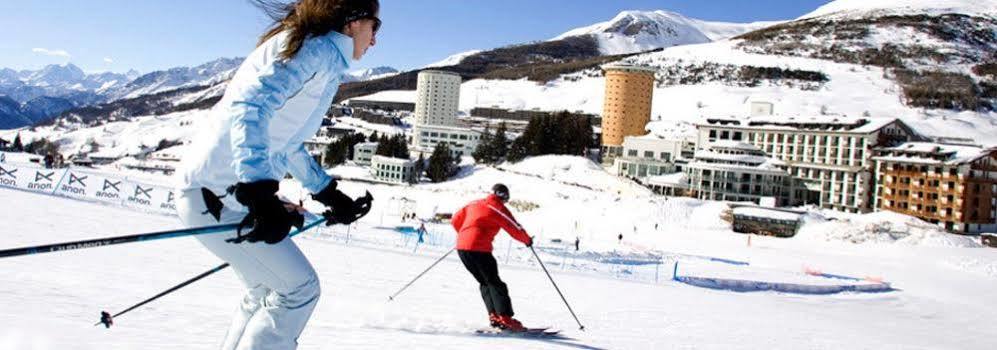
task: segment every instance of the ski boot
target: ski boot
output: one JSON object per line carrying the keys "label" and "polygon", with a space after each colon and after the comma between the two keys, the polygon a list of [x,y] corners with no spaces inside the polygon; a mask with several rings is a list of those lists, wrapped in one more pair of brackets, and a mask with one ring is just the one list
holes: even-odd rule
{"label": "ski boot", "polygon": [[500,317],[498,314],[494,313],[489,313],[489,318],[490,326],[494,328],[501,328]]}
{"label": "ski boot", "polygon": [[521,323],[521,322],[511,317],[512,316],[500,315],[499,320],[500,328],[506,331],[513,332],[523,332],[527,330]]}

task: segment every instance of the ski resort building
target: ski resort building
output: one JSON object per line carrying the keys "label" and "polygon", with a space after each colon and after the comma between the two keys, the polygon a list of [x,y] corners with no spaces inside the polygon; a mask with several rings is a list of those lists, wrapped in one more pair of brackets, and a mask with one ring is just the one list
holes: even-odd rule
{"label": "ski resort building", "polygon": [[697,124],[697,150],[709,150],[717,142],[743,142],[757,147],[766,154],[784,162],[790,175],[799,180],[792,194],[793,201],[818,205],[825,208],[849,212],[869,212],[873,210],[873,148],[894,146],[910,141],[921,140],[920,136],[899,119],[854,118],[839,116],[793,117],[762,115],[748,118],[713,118]]}
{"label": "ski resort building", "polygon": [[457,73],[434,70],[425,70],[418,74],[415,109],[416,125],[456,126],[462,77]]}
{"label": "ski resort building", "polygon": [[801,225],[801,220],[805,212],[791,210],[771,208],[749,205],[732,205],[731,213],[732,219],[732,228],[734,232],[756,234],[781,237],[791,237],[795,235]]}
{"label": "ski resort building", "polygon": [[910,142],[897,146],[880,149],[874,158],[878,183],[874,203],[876,210],[888,210],[917,217],[940,226],[949,231],[967,233],[994,232],[997,228],[997,161],[997,148],[984,148],[977,146],[919,142]]}
{"label": "ski resort building", "polygon": [[688,181],[687,191],[690,196],[708,200],[761,203],[764,198],[774,198],[776,206],[792,205],[796,202],[792,192],[793,187],[793,179],[787,171],[787,164],[781,160],[770,158],[758,147],[744,142],[725,140],[717,140],[708,149],[697,151],[693,161],[686,165],[684,170]]}
{"label": "ski resort building", "polygon": [[415,164],[417,162],[407,159],[394,158],[376,155],[371,158],[371,166],[370,170],[371,174],[375,179],[387,182],[401,184],[407,184],[414,183],[416,179]]}
{"label": "ski resort building", "polygon": [[354,145],[354,155],[353,160],[357,165],[361,165],[365,166],[370,165],[373,157],[376,151],[379,144],[378,142],[364,142]]}
{"label": "ski resort building", "polygon": [[613,171],[614,175],[630,178],[646,184],[648,178],[682,171],[682,166],[690,161],[682,156],[692,153],[695,145],[694,141],[679,138],[667,139],[652,135],[629,136],[624,139],[622,154],[614,160]]}
{"label": "ski resort building", "polygon": [[477,147],[481,137],[479,132],[471,129],[455,127],[416,127],[414,139],[418,140],[416,146],[416,150],[427,155],[431,153],[438,143],[447,143],[451,150],[451,154],[458,157],[471,154]]}
{"label": "ski resort building", "polygon": [[648,67],[614,64],[610,64],[602,67],[605,73],[605,93],[601,126],[602,136],[602,150],[603,164],[612,165],[615,159],[623,154],[623,142],[627,136],[640,136],[646,134],[645,127],[650,120],[652,100],[656,69]]}
{"label": "ski resort building", "polygon": [[413,128],[413,148],[418,152],[429,154],[440,143],[448,143],[454,156],[470,155],[477,147],[481,134],[469,128],[460,127],[457,118],[460,93],[461,77],[457,73],[433,70],[419,72],[418,79],[416,97],[415,115],[416,123]]}

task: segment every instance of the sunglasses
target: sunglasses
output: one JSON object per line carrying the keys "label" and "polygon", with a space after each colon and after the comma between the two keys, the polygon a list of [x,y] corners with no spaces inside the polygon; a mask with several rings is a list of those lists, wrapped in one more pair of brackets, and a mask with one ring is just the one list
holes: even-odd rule
{"label": "sunglasses", "polygon": [[350,23],[354,21],[367,19],[373,21],[373,25],[372,27],[374,35],[378,32],[383,22],[375,15],[364,12],[361,13],[356,14],[347,18],[346,23]]}

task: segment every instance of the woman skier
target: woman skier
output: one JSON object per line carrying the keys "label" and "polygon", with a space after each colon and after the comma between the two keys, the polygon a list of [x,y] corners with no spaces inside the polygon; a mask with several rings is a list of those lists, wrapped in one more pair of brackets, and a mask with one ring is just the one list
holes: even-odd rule
{"label": "woman skier", "polygon": [[228,84],[223,98],[215,105],[185,157],[178,179],[177,211],[183,224],[188,227],[241,222],[238,232],[197,237],[207,249],[231,265],[247,290],[222,345],[222,349],[293,349],[320,296],[319,280],[309,261],[288,237],[292,225],[301,225],[302,216],[277,197],[279,182],[288,173],[311,192],[313,198],[331,209],[326,215],[330,223],[348,224],[366,213],[372,200],[370,196],[354,201],[337,189],[337,184],[303,147],[303,142],[317,133],[351,60],[359,60],[375,42],[380,25],[378,0],[300,0],[288,5],[256,0],[276,21],[262,37],[256,49],[247,57]]}
{"label": "woman skier", "polygon": [[532,239],[504,205],[510,198],[509,188],[502,184],[495,184],[489,197],[472,202],[454,214],[451,222],[458,235],[457,247],[459,258],[478,283],[481,295],[488,313],[491,326],[510,331],[525,331],[526,329],[520,322],[512,317],[514,313],[506,284],[499,278],[496,260],[492,254],[493,241],[500,228],[528,247],[532,246]]}

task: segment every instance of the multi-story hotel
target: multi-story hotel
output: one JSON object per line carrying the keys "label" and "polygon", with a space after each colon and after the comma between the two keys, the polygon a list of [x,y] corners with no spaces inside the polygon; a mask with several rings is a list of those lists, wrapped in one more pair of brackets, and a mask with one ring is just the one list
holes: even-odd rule
{"label": "multi-story hotel", "polygon": [[426,70],[419,73],[417,86],[415,112],[416,123],[413,129],[413,147],[418,152],[429,154],[440,143],[447,143],[453,155],[458,156],[471,154],[477,146],[481,135],[470,128],[460,127],[457,118],[460,94],[461,76],[455,73],[433,70]]}
{"label": "multi-story hotel", "polygon": [[899,119],[852,118],[840,116],[794,117],[757,116],[745,119],[721,118],[708,119],[697,125],[697,149],[708,149],[717,141],[741,141],[754,145],[770,156],[785,162],[790,176],[799,180],[791,196],[793,204],[805,203],[847,212],[868,212],[873,210],[873,149],[898,145],[905,142],[920,140],[920,136]]}
{"label": "multi-story hotel", "polygon": [[787,171],[785,162],[769,157],[756,146],[741,141],[719,140],[712,143],[708,149],[696,151],[694,160],[685,166],[688,195],[696,198],[713,200],[762,203],[762,198],[769,197],[775,199],[774,206],[783,206],[792,204],[794,198],[792,196],[793,180]]}
{"label": "multi-story hotel", "polygon": [[601,128],[602,134],[602,157],[604,164],[611,165],[617,157],[622,155],[624,139],[628,136],[640,136],[646,134],[645,127],[650,120],[654,82],[656,70],[654,68],[615,64],[602,66],[605,73],[605,95]]}
{"label": "multi-story hotel", "polygon": [[986,149],[978,146],[917,142],[912,142],[893,147],[878,149],[875,158],[878,184],[876,188],[875,207],[879,210],[888,210],[917,217],[951,231],[967,233],[992,232],[997,230],[997,198],[997,148]]}

